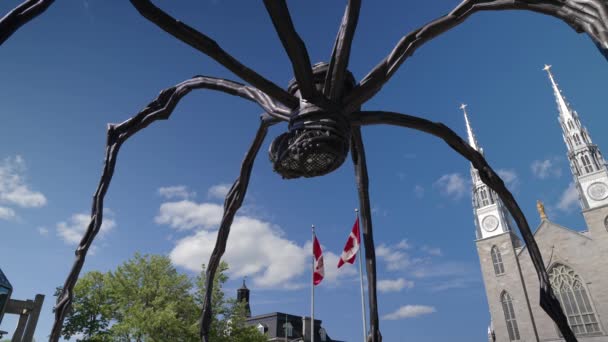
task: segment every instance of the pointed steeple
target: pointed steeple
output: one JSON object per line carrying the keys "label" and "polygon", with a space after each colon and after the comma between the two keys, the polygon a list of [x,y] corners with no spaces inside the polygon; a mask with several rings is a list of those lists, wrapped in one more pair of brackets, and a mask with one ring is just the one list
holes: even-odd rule
{"label": "pointed steeple", "polygon": [[465,104],[461,104],[460,109],[462,109],[463,110],[467,133],[469,143],[475,150],[479,151],[479,149],[477,141],[473,131],[471,127],[470,123],[466,109],[467,105]]}
{"label": "pointed steeple", "polygon": [[558,118],[562,131],[563,138],[568,150],[568,157],[571,169],[580,198],[582,209],[588,209],[608,204],[608,171],[604,160],[597,146],[593,144],[590,136],[586,128],[582,125],[578,114],[570,105],[566,100],[559,88],[549,64],[542,69],[547,72],[555,96],[559,114]]}
{"label": "pointed steeple", "polygon": [[[470,168],[472,183],[472,197],[476,228],[477,228],[476,235],[478,239],[481,239],[501,234],[511,230],[508,218],[508,214],[504,205],[500,200],[497,194],[482,181],[477,170],[471,163]],[[471,126],[466,108],[467,104],[462,104],[459,109],[463,110],[469,143],[472,147],[481,153],[484,152],[478,143]]]}
{"label": "pointed steeple", "polygon": [[251,317],[251,311],[249,302],[250,296],[250,290],[247,288],[246,283],[246,277],[244,277],[243,280],[242,287],[237,290],[237,301],[240,302],[244,302],[245,304],[245,311],[246,317]]}

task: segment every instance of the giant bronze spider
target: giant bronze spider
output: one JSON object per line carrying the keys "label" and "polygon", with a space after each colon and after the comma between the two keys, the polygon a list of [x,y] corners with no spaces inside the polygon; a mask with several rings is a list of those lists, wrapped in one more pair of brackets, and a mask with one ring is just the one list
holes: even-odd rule
{"label": "giant bronze spider", "polygon": [[[376,264],[369,196],[367,168],[361,126],[381,124],[400,126],[418,130],[437,136],[474,165],[483,181],[495,191],[508,208],[519,228],[537,272],[540,285],[540,305],[556,323],[567,341],[577,341],[558,302],[552,292],[542,258],[523,213],[501,179],[480,154],[448,127],[419,117],[384,111],[362,111],[361,106],[376,94],[398,69],[403,62],[425,43],[463,22],[471,15],[479,11],[517,9],[534,11],[560,18],[579,32],[586,32],[608,59],[608,0],[465,0],[449,13],[405,35],[387,57],[357,83],[348,69],[351,48],[362,0],[349,0],[346,8],[329,62],[311,65],[305,45],[295,30],[285,0],[263,0],[292,66],[295,78],[285,90],[250,69],[222,49],[214,40],[170,16],[148,0],[129,0],[142,15],[168,33],[217,61],[250,85],[207,76],[197,76],[164,90],[143,110],[125,122],[109,125],[103,172],[93,200],[91,220],[76,252],[76,258],[55,307],[55,320],[49,341],[58,341],[65,316],[71,305],[73,290],[89,249],[101,226],[103,215],[103,202],[115,169],[118,152],[126,140],[155,121],[168,119],[182,97],[195,89],[210,89],[241,97],[259,104],[264,110],[255,138],[245,157],[238,177],[226,197],[223,216],[214,250],[207,265],[207,290],[200,320],[200,338],[207,342],[211,317],[211,292],[214,276],[226,246],[232,221],[245,196],[253,164],[270,126],[280,122],[288,122],[288,131],[275,138],[269,150],[274,170],[284,178],[315,177],[330,173],[344,162],[350,149],[355,169],[362,218],[369,297],[370,327],[368,341],[381,342],[376,291]],[[22,25],[48,7],[53,0],[30,0],[0,20],[0,44]]]}

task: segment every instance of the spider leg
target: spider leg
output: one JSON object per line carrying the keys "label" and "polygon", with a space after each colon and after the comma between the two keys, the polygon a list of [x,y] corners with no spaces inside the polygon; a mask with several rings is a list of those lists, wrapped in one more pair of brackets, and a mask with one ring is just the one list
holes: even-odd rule
{"label": "spider leg", "polygon": [[214,40],[193,28],[172,17],[161,9],[157,7],[149,0],[129,0],[142,16],[149,20],[171,35],[210,57],[225,67],[239,77],[267,94],[291,109],[298,107],[299,103],[298,99],[277,85],[246,66],[222,49]]}
{"label": "spider leg", "polygon": [[443,124],[434,122],[421,118],[399,113],[380,111],[362,111],[351,115],[352,124],[356,126],[383,124],[410,128],[425,132],[438,137],[445,141],[450,147],[470,161],[478,171],[482,181],[495,191],[506,206],[517,224],[537,273],[540,285],[540,305],[558,326],[566,341],[571,342],[577,341],[571,329],[559,303],[552,290],[543,260],[539,249],[525,217],[510,191],[505,186],[503,181],[489,165],[483,156],[462,139],[452,130]]}
{"label": "spider leg", "polygon": [[255,159],[266,136],[268,128],[278,121],[268,117],[263,117],[255,137],[242,163],[239,176],[235,181],[227,195],[224,204],[224,213],[219,228],[216,243],[207,265],[205,290],[206,289],[200,322],[200,336],[202,341],[209,342],[209,330],[212,319],[212,304],[213,282],[217,268],[224,253],[229,235],[232,222],[236,213],[241,206],[246,194],[252,169]]}
{"label": "spider leg", "polygon": [[371,70],[346,98],[347,108],[355,109],[375,95],[400,67],[402,63],[422,45],[463,22],[473,14],[481,11],[504,10],[527,10],[537,12],[555,17],[565,22],[578,32],[585,32],[590,36],[604,56],[608,59],[608,3],[604,0],[464,0],[448,14],[432,21],[410,32],[401,39],[387,57]]}
{"label": "spider leg", "polygon": [[9,12],[3,17],[0,20],[0,46],[15,32],[22,26],[44,12],[55,0],[27,0]]}
{"label": "spider leg", "polygon": [[211,77],[197,76],[177,85],[163,90],[156,99],[149,103],[147,107],[131,118],[119,124],[112,124],[108,125],[105,159],[103,170],[97,189],[93,197],[91,219],[85,232],[75,252],[76,257],[71,270],[67,277],[54,309],[55,319],[49,339],[50,342],[57,342],[60,337],[64,319],[70,307],[73,297],[73,289],[76,284],[80,272],[84,264],[87,253],[101,227],[103,216],[104,199],[113,176],[120,147],[129,138],[157,120],[167,120],[181,99],[194,89],[209,89],[219,91],[244,98],[257,103],[265,110],[274,110],[273,116],[263,118],[265,123],[270,124],[278,122],[288,110],[276,103],[264,93],[254,88],[230,81]]}
{"label": "spider leg", "polygon": [[296,81],[297,81],[302,98],[311,100],[315,97],[316,91],[313,84],[313,77],[310,59],[304,42],[302,40],[296,31],[294,26],[285,0],[264,0],[265,7],[271,18],[276,31],[278,34],[284,48],[288,55],[292,65]]}
{"label": "spider leg", "polygon": [[349,61],[352,42],[358,21],[361,4],[361,0],[349,0],[347,5],[333,49],[324,85],[323,92],[325,96],[334,101],[341,98],[343,89],[344,81]]}
{"label": "spider leg", "polygon": [[378,308],[376,286],[376,265],[375,248],[373,238],[372,220],[368,186],[369,181],[368,176],[364,147],[360,130],[360,127],[353,127],[351,134],[351,153],[354,165],[361,212],[363,234],[366,263],[365,261],[368,283],[368,287],[370,318],[370,328],[368,338],[368,342],[382,342],[382,337],[379,328]]}

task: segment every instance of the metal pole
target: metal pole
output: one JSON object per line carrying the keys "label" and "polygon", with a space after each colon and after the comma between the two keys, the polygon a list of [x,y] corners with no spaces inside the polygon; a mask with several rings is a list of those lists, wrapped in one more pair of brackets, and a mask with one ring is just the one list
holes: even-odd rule
{"label": "metal pole", "polygon": [[314,342],[314,289],[315,285],[314,284],[315,260],[314,250],[315,232],[315,228],[313,224],[312,227],[312,237],[313,235],[312,244],[313,248],[312,259],[312,272],[311,281],[312,279],[311,286],[311,329],[310,327],[311,335],[311,342]]}
{"label": "metal pole", "polygon": [[[367,327],[366,310],[364,290],[363,280],[362,261],[362,252],[363,246],[359,242],[359,266],[360,288],[361,295],[362,311],[362,315],[363,337],[363,342],[366,342],[367,338]],[[359,219],[358,209],[355,209],[356,216],[356,220],[360,220]],[[359,237],[361,234],[361,230],[359,226]]]}

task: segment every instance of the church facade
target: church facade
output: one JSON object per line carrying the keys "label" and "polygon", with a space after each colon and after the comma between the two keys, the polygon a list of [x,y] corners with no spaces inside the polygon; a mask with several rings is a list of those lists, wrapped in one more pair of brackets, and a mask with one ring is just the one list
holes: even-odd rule
{"label": "church facade", "polygon": [[[590,135],[559,89],[549,66],[545,66],[555,96],[559,113],[558,118],[568,152],[568,158],[578,193],[583,215],[587,226],[585,231],[576,231],[560,225],[547,218],[542,203],[538,202],[541,223],[534,233],[549,275],[552,288],[558,299],[578,340],[588,342],[608,341],[608,169],[598,147],[592,143]],[[515,226],[504,205],[493,191],[482,182],[476,169],[471,166],[473,208],[477,239],[476,244],[491,317],[491,322],[488,332],[488,341],[504,342],[517,341],[524,342],[563,341],[555,324],[539,306],[539,282],[528,252],[514,231]],[[470,145],[482,153],[471,127],[465,105],[462,105]]]}

